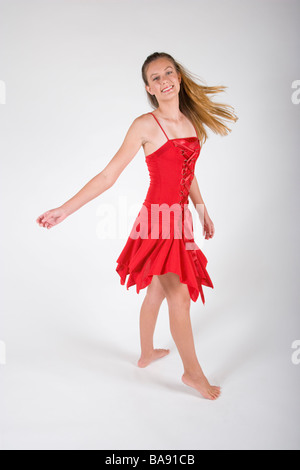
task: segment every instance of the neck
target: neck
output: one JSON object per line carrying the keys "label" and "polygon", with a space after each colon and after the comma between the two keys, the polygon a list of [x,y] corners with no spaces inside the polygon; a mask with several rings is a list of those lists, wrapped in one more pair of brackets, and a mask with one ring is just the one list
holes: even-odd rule
{"label": "neck", "polygon": [[163,102],[159,103],[159,105],[157,109],[159,113],[160,116],[164,119],[169,120],[167,121],[177,122],[181,121],[182,117],[182,114],[179,108],[179,99],[177,95],[174,99],[167,102]]}

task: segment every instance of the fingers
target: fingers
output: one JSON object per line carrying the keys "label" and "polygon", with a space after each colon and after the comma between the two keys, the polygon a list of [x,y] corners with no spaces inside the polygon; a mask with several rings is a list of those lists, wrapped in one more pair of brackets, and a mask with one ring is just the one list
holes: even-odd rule
{"label": "fingers", "polygon": [[203,234],[205,237],[205,239],[209,239],[213,237],[215,233],[215,231],[214,226],[209,226],[211,227],[205,227],[203,230]]}
{"label": "fingers", "polygon": [[52,227],[54,225],[49,221],[51,220],[51,216],[49,215],[49,211],[47,211],[36,219],[36,221],[39,225],[40,226],[44,227],[48,229]]}
{"label": "fingers", "polygon": [[44,227],[48,229],[52,227],[53,227],[53,225],[46,221],[42,222],[41,223],[40,221],[39,226]]}
{"label": "fingers", "polygon": [[46,222],[46,218],[42,215],[43,216],[39,216],[36,220],[36,221],[40,226],[44,226],[45,222]]}
{"label": "fingers", "polygon": [[39,216],[36,220],[36,222],[40,224],[40,223],[44,223],[46,219],[46,217],[48,213],[48,212],[45,213]]}

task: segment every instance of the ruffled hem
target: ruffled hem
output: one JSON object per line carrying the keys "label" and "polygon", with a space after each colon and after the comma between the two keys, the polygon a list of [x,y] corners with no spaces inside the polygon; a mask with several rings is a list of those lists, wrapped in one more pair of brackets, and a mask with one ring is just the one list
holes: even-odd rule
{"label": "ruffled hem", "polygon": [[182,239],[148,240],[144,240],[139,242],[129,239],[117,261],[116,271],[119,275],[121,285],[126,285],[127,290],[135,284],[137,293],[151,284],[153,276],[172,272],[178,275],[181,283],[186,284],[192,301],[196,302],[200,294],[204,306],[205,300],[202,286],[214,288],[213,284],[206,269],[207,263],[207,259],[199,247],[193,242],[194,249],[187,250]]}

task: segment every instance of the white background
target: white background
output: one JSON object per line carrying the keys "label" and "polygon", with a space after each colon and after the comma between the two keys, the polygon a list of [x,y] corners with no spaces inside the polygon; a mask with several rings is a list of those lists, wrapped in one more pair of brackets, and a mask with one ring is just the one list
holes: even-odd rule
{"label": "white background", "polygon": [[[6,345],[6,363],[0,365],[1,397],[0,444],[2,449],[300,449],[299,422],[300,365],[292,364],[292,342],[300,338],[299,305],[299,122],[300,104],[292,103],[293,82],[300,79],[299,1],[283,0],[212,0],[206,1],[106,0],[0,0],[0,79],[6,84],[5,104],[0,104],[1,303],[0,338]],[[137,294],[134,286],[126,290],[114,268],[148,188],[149,178],[142,148],[112,188],[49,231],[34,222],[40,214],[65,202],[106,165],[119,148],[133,119],[150,110],[141,76],[141,67],[146,57],[156,51],[167,52],[209,85],[226,85],[228,89],[214,99],[232,105],[240,119],[226,138],[210,133],[195,167],[200,189],[216,229],[213,240],[203,240],[200,228],[195,229],[195,240],[208,258],[208,270],[215,289],[204,288],[206,304],[192,302],[191,313],[198,358],[211,383],[222,385],[222,395],[215,403],[201,398],[199,394],[181,383],[182,364],[169,331],[167,303],[163,301],[155,335],[155,347],[170,347],[171,355],[141,370],[135,366],[139,356],[139,312],[146,289]],[[121,236],[116,228],[102,238],[101,210],[107,205],[115,210],[118,224],[124,203],[128,211]]]}

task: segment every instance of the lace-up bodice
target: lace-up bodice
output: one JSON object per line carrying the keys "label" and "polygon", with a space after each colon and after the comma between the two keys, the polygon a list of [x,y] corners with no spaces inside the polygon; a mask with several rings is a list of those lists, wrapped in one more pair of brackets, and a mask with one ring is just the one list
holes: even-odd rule
{"label": "lace-up bodice", "polygon": [[151,203],[161,204],[164,202],[168,204],[180,204],[181,208],[184,209],[184,205],[189,203],[188,197],[194,174],[195,165],[201,149],[198,137],[190,137],[173,139],[169,139],[167,135],[156,118],[153,113],[149,113],[155,118],[165,135],[167,140],[161,147],[151,154],[145,157],[149,172],[150,178],[150,186],[144,204],[149,207]]}
{"label": "lace-up bodice", "polygon": [[182,177],[180,183],[180,198],[179,202],[182,206],[185,204],[189,204],[188,196],[190,191],[191,184],[193,180],[194,176],[195,163],[199,155],[198,149],[191,149],[188,145],[182,146],[181,144],[180,151],[184,159],[182,166],[181,173]]}

